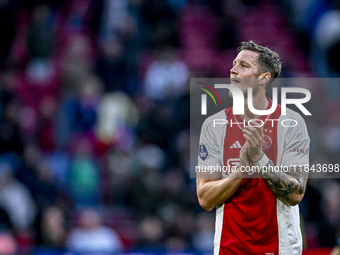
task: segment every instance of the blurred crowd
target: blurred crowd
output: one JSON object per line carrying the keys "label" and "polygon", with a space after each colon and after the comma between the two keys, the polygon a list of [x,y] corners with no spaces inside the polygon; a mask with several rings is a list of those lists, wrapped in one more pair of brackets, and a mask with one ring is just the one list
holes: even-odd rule
{"label": "blurred crowd", "polygon": [[[163,251],[184,251],[213,252],[214,215],[199,208],[195,192],[195,180],[190,177],[190,77],[229,77],[232,60],[241,41],[251,40],[276,50],[284,61],[282,77],[340,77],[340,8],[338,1],[324,0],[255,0],[34,0],[0,0],[0,23],[2,30],[0,45],[0,254],[48,254],[49,249],[74,252]],[[335,179],[310,179],[305,198],[300,206],[307,247],[334,246],[340,234],[340,182]],[[340,87],[333,83],[318,87],[311,87],[312,97],[318,95],[322,104],[312,105],[313,119],[306,119],[311,139],[311,163],[339,163],[340,149]]]}

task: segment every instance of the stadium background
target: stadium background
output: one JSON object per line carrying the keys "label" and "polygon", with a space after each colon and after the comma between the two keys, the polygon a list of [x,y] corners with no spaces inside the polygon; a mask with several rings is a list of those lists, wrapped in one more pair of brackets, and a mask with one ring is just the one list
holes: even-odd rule
{"label": "stadium background", "polygon": [[[282,77],[338,77],[340,70],[340,8],[338,1],[322,0],[219,0],[213,1],[195,0],[0,0],[1,41],[0,46],[0,254],[50,254],[74,254],[67,251],[82,252],[76,247],[101,247],[103,254],[122,252],[211,254],[214,228],[214,213],[204,212],[198,205],[195,193],[195,180],[189,177],[190,153],[189,146],[189,77],[228,77],[235,50],[241,41],[251,40],[276,50],[284,61]],[[328,254],[339,236],[340,210],[340,190],[339,179],[310,179],[304,200],[300,205],[306,248],[305,254]],[[311,140],[311,163],[339,163],[340,149],[340,87],[338,83],[317,87],[308,87],[319,103],[311,105],[313,116],[307,123]],[[90,237],[91,244],[81,244]],[[101,240],[114,240],[108,244]]]}

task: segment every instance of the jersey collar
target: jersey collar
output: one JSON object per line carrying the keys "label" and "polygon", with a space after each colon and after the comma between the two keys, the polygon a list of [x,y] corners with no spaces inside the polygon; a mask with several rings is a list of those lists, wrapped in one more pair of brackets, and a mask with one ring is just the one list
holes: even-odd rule
{"label": "jersey collar", "polygon": [[[234,119],[236,122],[238,126],[238,129],[240,130],[244,129],[237,123],[242,123],[245,121],[238,116],[240,115],[235,115],[234,116],[233,111],[231,111],[232,114]],[[263,125],[264,127],[267,121],[271,115],[271,114],[267,115],[263,115],[259,118],[258,119],[258,120],[262,120],[264,123]],[[267,97],[268,102],[269,102],[266,110],[270,109],[272,106],[272,101],[271,99]],[[231,110],[233,110],[232,108]]]}

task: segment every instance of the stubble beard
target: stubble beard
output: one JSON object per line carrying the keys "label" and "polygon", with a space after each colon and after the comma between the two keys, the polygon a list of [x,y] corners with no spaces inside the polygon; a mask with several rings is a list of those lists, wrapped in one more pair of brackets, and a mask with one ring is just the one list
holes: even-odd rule
{"label": "stubble beard", "polygon": [[[258,93],[259,83],[258,85],[257,81],[254,81],[254,82],[252,86],[252,94],[253,96],[256,95],[257,91]],[[242,90],[244,97],[244,99],[247,99],[248,95],[248,88],[246,88]],[[233,97],[232,93],[229,89],[229,94],[228,92],[229,97]]]}

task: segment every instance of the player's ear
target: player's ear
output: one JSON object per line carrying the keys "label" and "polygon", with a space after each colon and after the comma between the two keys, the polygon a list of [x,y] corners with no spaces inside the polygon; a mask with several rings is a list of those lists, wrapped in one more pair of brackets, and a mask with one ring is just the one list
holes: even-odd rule
{"label": "player's ear", "polygon": [[269,81],[271,77],[271,74],[268,72],[264,72],[266,73],[261,73],[258,78],[259,84],[260,85],[266,85]]}

